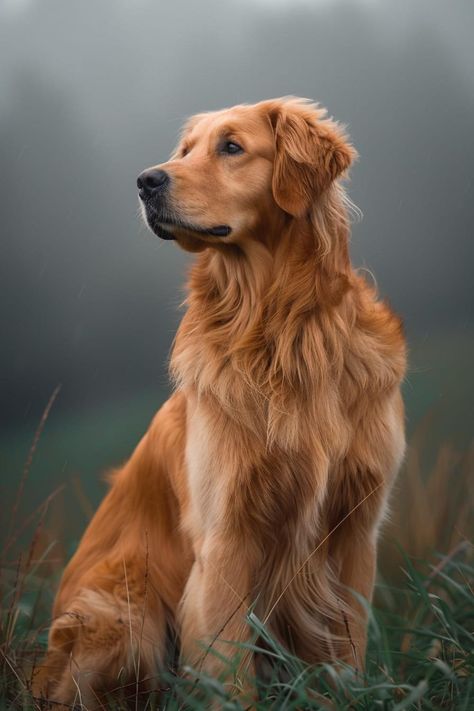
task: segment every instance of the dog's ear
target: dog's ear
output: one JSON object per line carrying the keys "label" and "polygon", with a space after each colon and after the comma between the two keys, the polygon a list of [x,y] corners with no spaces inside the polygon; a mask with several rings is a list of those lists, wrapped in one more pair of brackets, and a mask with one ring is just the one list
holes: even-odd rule
{"label": "dog's ear", "polygon": [[325,117],[327,111],[300,99],[290,99],[268,102],[267,110],[274,134],[276,151],[272,183],[272,188],[275,201],[284,211],[296,217],[300,217],[307,213],[318,195],[328,188],[335,179],[346,171],[356,156],[356,151],[350,144],[342,128],[335,122]]}

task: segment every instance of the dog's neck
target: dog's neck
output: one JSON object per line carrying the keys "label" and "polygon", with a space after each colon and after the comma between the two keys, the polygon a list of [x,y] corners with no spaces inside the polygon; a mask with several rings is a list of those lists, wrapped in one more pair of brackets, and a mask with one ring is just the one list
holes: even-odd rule
{"label": "dog's neck", "polygon": [[[285,219],[285,228],[273,225],[263,239],[248,239],[242,248],[207,250],[200,254],[191,270],[188,286],[187,310],[177,333],[171,361],[171,370],[178,386],[195,388],[200,394],[213,394],[222,402],[236,398],[243,407],[243,397],[268,400],[274,396],[282,382],[295,392],[308,388],[308,382],[317,382],[324,377],[335,354],[327,351],[328,338],[324,331],[325,325],[335,320],[326,318],[328,312],[341,311],[340,324],[347,322],[347,304],[352,282],[350,262],[348,255],[348,221],[339,191],[334,191],[315,207],[313,215],[298,219]],[[314,332],[321,334],[315,342]],[[305,327],[310,319],[311,329]]]}

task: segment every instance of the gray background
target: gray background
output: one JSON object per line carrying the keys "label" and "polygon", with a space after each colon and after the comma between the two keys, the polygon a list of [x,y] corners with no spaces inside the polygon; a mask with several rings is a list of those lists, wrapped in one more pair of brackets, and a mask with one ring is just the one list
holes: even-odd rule
{"label": "gray background", "polygon": [[183,119],[194,112],[288,94],[315,98],[348,127],[360,155],[348,188],[365,217],[352,231],[353,262],[374,272],[381,292],[404,318],[411,348],[411,366],[405,389],[410,433],[427,416],[431,417],[427,448],[434,450],[444,441],[455,441],[462,448],[469,439],[473,396],[471,371],[474,352],[474,327],[472,317],[474,113],[474,3],[433,0],[318,0],[310,1],[152,0],[0,0],[0,149],[1,425],[0,450],[3,486],[9,492],[16,486],[35,425],[55,385],[63,384],[31,471],[30,506],[62,481],[72,488],[84,517],[99,497],[98,472],[126,456],[167,392],[166,361],[176,324],[188,257],[174,245],[160,242],[145,230],[138,218],[135,177],[146,166],[167,159]]}

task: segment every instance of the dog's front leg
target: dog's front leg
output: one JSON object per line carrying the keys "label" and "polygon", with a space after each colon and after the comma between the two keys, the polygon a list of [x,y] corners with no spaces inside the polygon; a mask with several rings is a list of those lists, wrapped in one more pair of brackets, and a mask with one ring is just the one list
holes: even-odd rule
{"label": "dog's front leg", "polygon": [[377,541],[380,524],[383,519],[390,487],[402,461],[405,446],[403,412],[403,406],[399,392],[395,391],[390,397],[372,402],[372,408],[359,423],[350,449],[340,469],[332,494],[330,525],[333,532],[330,538],[330,555],[336,568],[340,570],[340,577],[349,614],[344,614],[337,632],[347,639],[341,650],[340,657],[360,670],[364,667],[367,633],[367,605],[371,602],[375,578]]}
{"label": "dog's front leg", "polygon": [[230,691],[243,697],[248,695],[254,673],[253,657],[249,651],[241,645],[252,641],[252,632],[247,621],[247,615],[251,600],[250,592],[252,563],[243,543],[237,547],[222,535],[211,533],[204,542],[192,569],[181,605],[180,622],[183,664],[192,666],[197,673],[204,673],[220,678]]}
{"label": "dog's front leg", "polygon": [[364,670],[367,640],[367,606],[371,603],[375,579],[376,563],[376,546],[374,532],[356,532],[353,528],[348,530],[350,536],[344,544],[344,550],[339,551],[341,564],[341,573],[340,580],[343,586],[345,602],[348,607],[348,613],[341,608],[341,621],[334,631],[342,635],[338,646],[339,658],[360,671]]}

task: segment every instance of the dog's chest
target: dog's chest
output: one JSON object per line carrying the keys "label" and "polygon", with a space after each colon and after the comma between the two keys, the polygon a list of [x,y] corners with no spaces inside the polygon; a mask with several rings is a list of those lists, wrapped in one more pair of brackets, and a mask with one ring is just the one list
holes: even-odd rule
{"label": "dog's chest", "polygon": [[[278,410],[272,413],[268,401],[250,404],[245,419],[238,415],[232,406],[225,407],[214,397],[199,396],[188,392],[187,400],[186,461],[188,487],[191,506],[186,525],[194,540],[202,540],[209,532],[233,528],[254,528],[259,535],[273,536],[279,527],[288,525],[293,520],[314,522],[319,504],[324,496],[331,461],[342,456],[348,436],[347,428],[341,419],[338,439],[323,417],[319,423],[312,422],[313,413],[308,413],[301,405],[285,403],[293,408],[291,413]],[[338,443],[326,448],[320,444],[331,440]]]}

